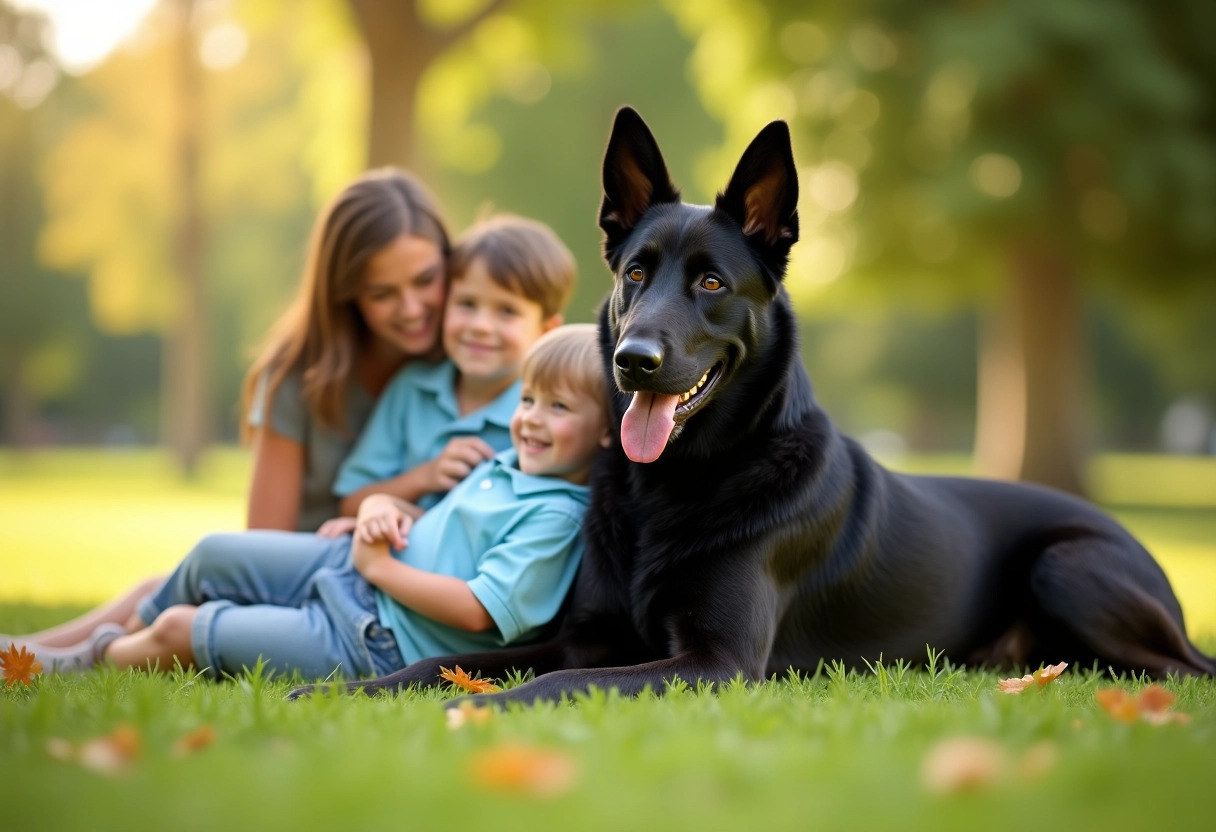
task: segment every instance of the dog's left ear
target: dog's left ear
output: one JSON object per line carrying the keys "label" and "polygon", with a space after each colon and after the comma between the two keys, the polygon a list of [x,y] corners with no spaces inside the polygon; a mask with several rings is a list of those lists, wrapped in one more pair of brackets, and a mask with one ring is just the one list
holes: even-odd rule
{"label": "dog's left ear", "polygon": [[615,254],[620,244],[647,210],[654,204],[679,201],[679,191],[671,181],[660,150],[651,132],[639,114],[630,107],[622,107],[616,115],[603,162],[603,181],[604,195],[600,210],[599,225],[605,233],[604,251],[609,262],[615,270]]}
{"label": "dog's left ear", "polygon": [[778,279],[784,274],[790,248],[797,241],[799,230],[797,212],[798,186],[788,126],[782,121],[773,121],[760,132],[745,151],[724,193],[717,196],[716,207],[727,214],[738,223],[749,243]]}

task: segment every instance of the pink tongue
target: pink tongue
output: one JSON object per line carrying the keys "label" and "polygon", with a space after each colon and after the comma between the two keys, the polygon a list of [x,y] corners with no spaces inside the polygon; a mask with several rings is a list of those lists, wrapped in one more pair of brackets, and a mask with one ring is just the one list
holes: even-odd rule
{"label": "pink tongue", "polygon": [[621,439],[623,448],[630,459],[640,463],[651,463],[660,456],[674,427],[674,412],[679,402],[679,395],[666,395],[642,392],[636,392],[622,420]]}

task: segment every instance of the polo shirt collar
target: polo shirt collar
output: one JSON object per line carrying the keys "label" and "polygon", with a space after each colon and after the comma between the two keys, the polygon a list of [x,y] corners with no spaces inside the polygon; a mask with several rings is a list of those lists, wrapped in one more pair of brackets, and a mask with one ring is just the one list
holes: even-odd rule
{"label": "polo shirt collar", "polygon": [[586,501],[589,490],[588,486],[575,484],[557,477],[545,477],[526,474],[518,468],[518,453],[513,447],[498,453],[495,458],[495,469],[505,474],[515,494],[521,496],[548,492],[553,493],[564,493],[582,502]]}
{"label": "polo shirt collar", "polygon": [[415,379],[418,388],[426,391],[434,396],[438,407],[448,416],[458,423],[462,429],[478,429],[486,423],[509,429],[511,419],[518,404],[523,381],[518,380],[487,405],[465,416],[460,415],[456,392],[457,371],[453,361],[446,359],[430,367],[418,371]]}

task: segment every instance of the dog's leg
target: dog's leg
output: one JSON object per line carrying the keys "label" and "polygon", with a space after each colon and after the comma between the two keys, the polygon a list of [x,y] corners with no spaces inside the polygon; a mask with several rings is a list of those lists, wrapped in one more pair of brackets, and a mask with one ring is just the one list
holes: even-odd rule
{"label": "dog's leg", "polygon": [[[607,666],[591,667],[579,662],[502,693],[476,696],[477,703],[494,704],[510,702],[559,701],[564,697],[587,692],[592,686],[604,690],[615,689],[624,696],[636,696],[648,688],[661,695],[667,683],[677,678],[689,684],[729,682],[738,676],[754,683],[763,679],[776,628],[777,593],[767,575],[757,570],[750,572],[732,572],[730,581],[707,579],[702,597],[706,604],[704,609],[692,607],[670,621],[675,656],[627,666]],[[712,572],[702,574],[701,578],[712,578]]]}
{"label": "dog's leg", "polygon": [[[1066,632],[1102,662],[1121,670],[1144,671],[1157,678],[1173,673],[1188,675],[1216,675],[1216,663],[1198,651],[1186,637],[1181,610],[1166,577],[1151,556],[1133,541],[1094,537],[1052,544],[1040,555],[1030,573],[1031,596],[1044,617],[1047,631]],[[1037,644],[1037,652],[1049,659],[1054,646],[1050,636]]]}
{"label": "dog's leg", "polygon": [[[565,649],[560,641],[551,642],[479,653],[451,655],[421,660],[391,674],[376,679],[346,683],[339,689],[348,694],[361,692],[370,697],[383,690],[398,693],[410,687],[432,687],[441,683],[440,669],[458,666],[470,674],[480,673],[483,678],[501,678],[512,670],[531,670],[538,676],[565,666]],[[309,696],[315,692],[327,690],[329,686],[321,684],[298,687],[288,693],[288,699],[296,699]]]}
{"label": "dog's leg", "polygon": [[[668,682],[678,679],[694,685],[700,682],[728,683],[743,671],[735,664],[692,654],[684,654],[679,656],[626,667],[568,669],[551,672],[510,690],[494,694],[481,694],[471,697],[461,697],[444,703],[445,707],[457,707],[464,699],[470,699],[480,705],[504,705],[509,702],[531,704],[537,701],[559,702],[565,697],[587,692],[593,687],[603,690],[615,690],[624,696],[636,696],[649,688],[657,694],[662,694]],[[760,676],[754,674],[743,674],[750,681],[760,681]]]}

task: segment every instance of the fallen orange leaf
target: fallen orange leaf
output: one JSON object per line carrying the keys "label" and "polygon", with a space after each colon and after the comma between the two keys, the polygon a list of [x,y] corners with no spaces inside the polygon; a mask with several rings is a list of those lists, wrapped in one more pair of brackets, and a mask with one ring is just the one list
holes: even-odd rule
{"label": "fallen orange leaf", "polygon": [[489,721],[493,716],[494,710],[488,707],[480,707],[467,700],[461,701],[458,707],[446,710],[447,727],[452,730],[457,730],[468,724],[483,724]]}
{"label": "fallen orange leaf", "polygon": [[469,774],[475,785],[496,791],[521,793],[536,797],[553,797],[569,791],[578,776],[574,760],[562,752],[518,745],[507,745],[490,749],[479,754],[470,761]]}
{"label": "fallen orange leaf", "polygon": [[495,692],[500,689],[488,680],[471,677],[457,665],[454,671],[440,666],[440,677],[458,687],[470,693],[477,694]]}
{"label": "fallen orange leaf", "polygon": [[1142,712],[1162,712],[1170,708],[1176,700],[1176,696],[1158,685],[1154,684],[1140,692],[1137,698],[1137,704]]}
{"label": "fallen orange leaf", "polygon": [[27,685],[32,683],[33,677],[42,673],[42,664],[37,661],[35,654],[26,650],[25,646],[18,648],[16,644],[10,642],[10,646],[7,650],[0,652],[0,663],[6,687],[10,687],[20,683]]}
{"label": "fallen orange leaf", "polygon": [[1033,685],[1041,687],[1047,685],[1061,675],[1068,665],[1065,661],[1056,665],[1051,665],[1019,678],[1013,678],[1002,680],[998,683],[998,690],[1004,693],[1011,694],[1019,693]]}
{"label": "fallen orange leaf", "polygon": [[141,752],[142,742],[136,727],[128,724],[121,724],[110,735],[90,740],[82,745],[75,756],[79,763],[84,767],[102,774],[115,775],[125,772]]}
{"label": "fallen orange leaf", "polygon": [[1189,715],[1170,710],[1177,697],[1154,683],[1134,698],[1120,688],[1105,688],[1095,692],[1095,699],[1101,708],[1116,720],[1128,723],[1141,719],[1155,725],[1160,725],[1175,722],[1186,724],[1191,720]]}
{"label": "fallen orange leaf", "polygon": [[182,757],[196,752],[209,746],[214,742],[216,735],[214,727],[209,724],[205,724],[182,736],[174,743],[172,752],[175,756]]}
{"label": "fallen orange leaf", "polygon": [[955,737],[938,743],[927,754],[922,765],[921,777],[924,787],[933,793],[946,794],[984,787],[996,781],[1003,773],[1008,763],[1008,755],[1001,746],[990,740],[972,737]]}

